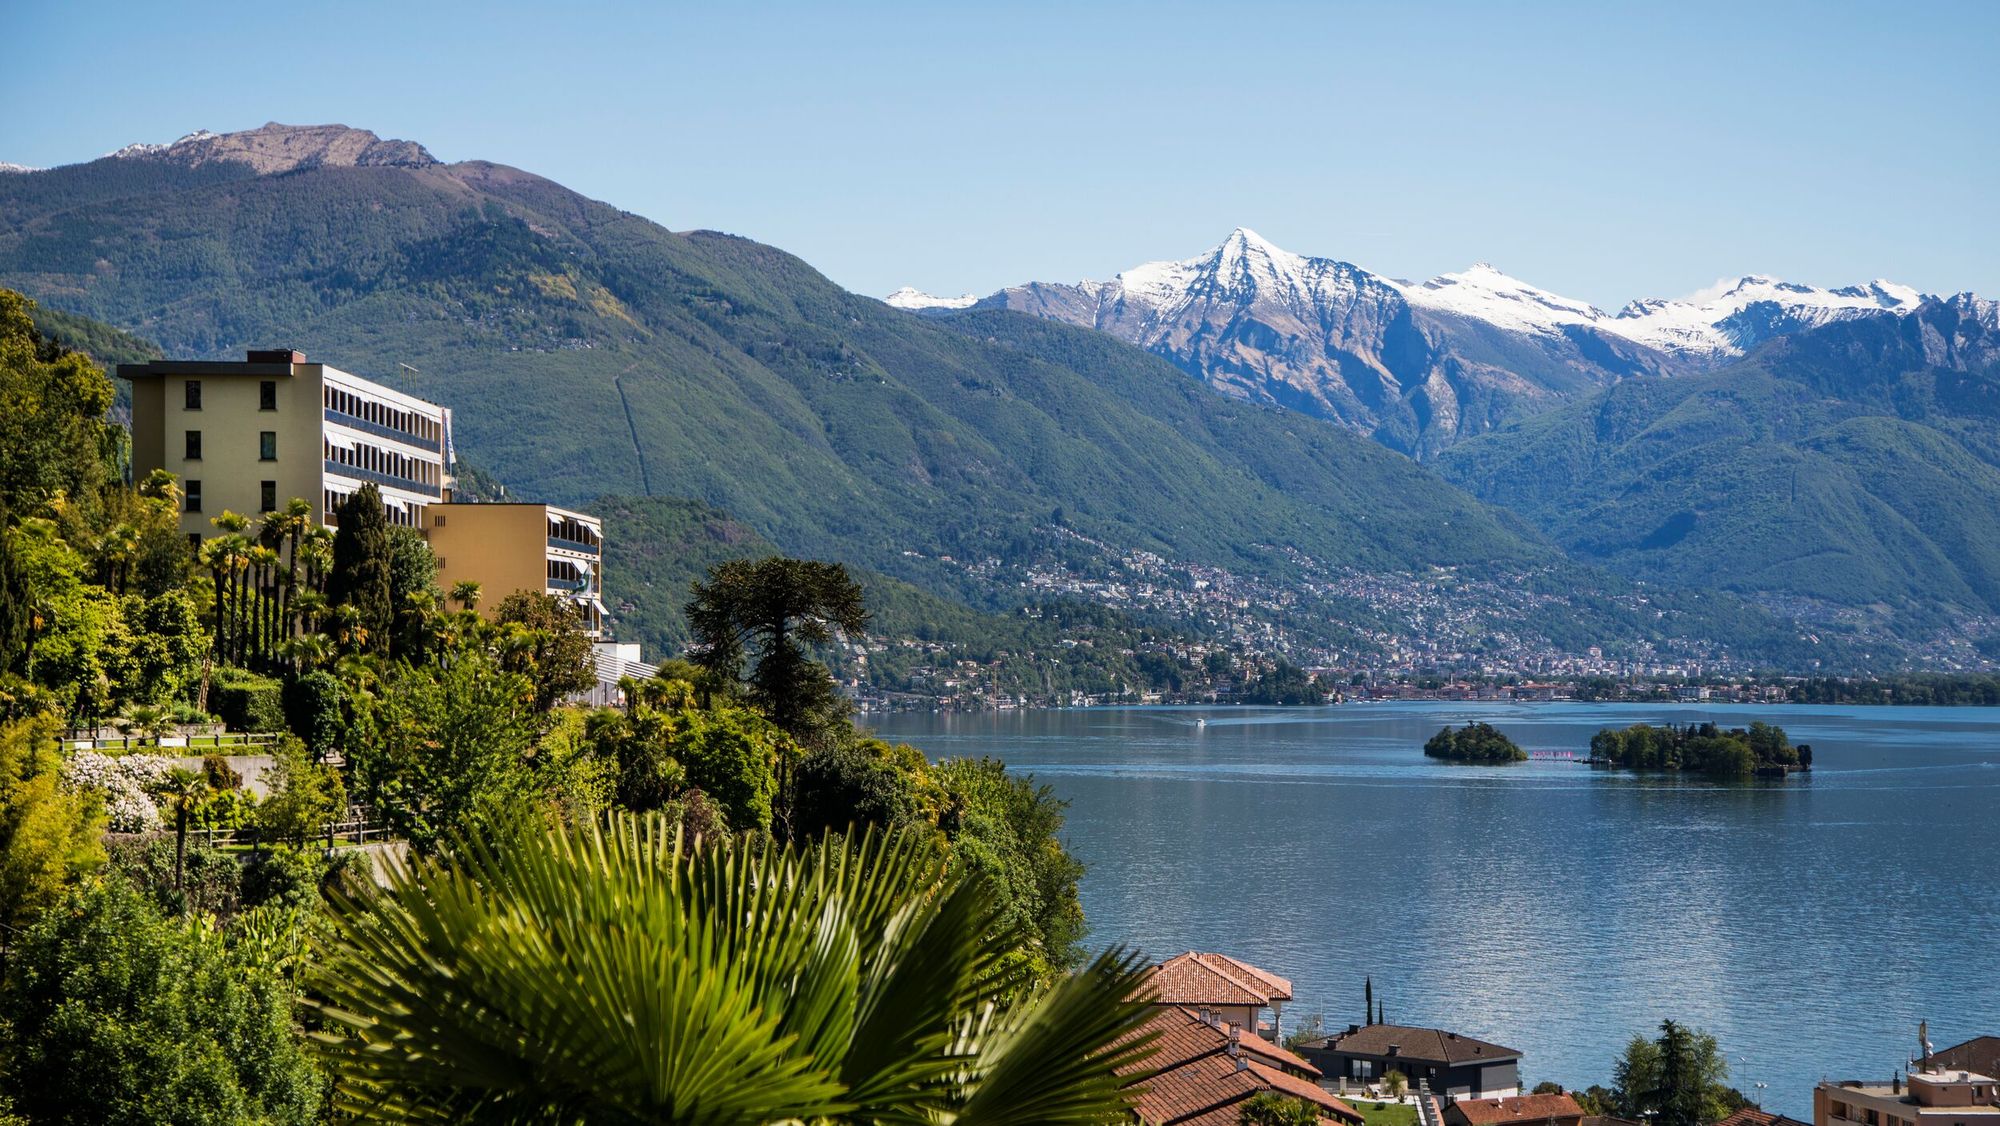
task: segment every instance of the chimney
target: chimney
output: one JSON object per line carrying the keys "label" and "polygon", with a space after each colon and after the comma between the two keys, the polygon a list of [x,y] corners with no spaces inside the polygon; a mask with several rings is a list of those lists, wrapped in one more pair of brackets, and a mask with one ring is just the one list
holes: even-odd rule
{"label": "chimney", "polygon": [[1241,1057],[1241,1041],[1242,1031],[1240,1026],[1232,1023],[1229,1028],[1229,1041],[1228,1052],[1233,1057]]}
{"label": "chimney", "polygon": [[1349,1024],[1347,1031],[1349,1035],[1358,1033],[1360,1026],[1356,1024]]}
{"label": "chimney", "polygon": [[1892,1077],[1892,1094],[1900,1095],[1901,1091],[1901,1071],[1896,1071]]}

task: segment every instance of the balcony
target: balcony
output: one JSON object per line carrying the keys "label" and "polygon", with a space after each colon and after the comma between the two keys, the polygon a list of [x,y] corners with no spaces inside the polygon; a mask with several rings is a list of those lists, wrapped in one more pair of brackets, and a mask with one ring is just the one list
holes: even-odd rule
{"label": "balcony", "polygon": [[547,538],[547,544],[550,549],[561,550],[593,555],[601,554],[602,544],[592,544],[551,535]]}
{"label": "balcony", "polygon": [[368,420],[331,408],[324,408],[325,420],[343,426],[368,433],[436,454],[442,454],[442,447],[440,442],[425,439],[401,430]]}
{"label": "balcony", "polygon": [[442,494],[439,485],[403,478],[326,459],[323,464],[327,474],[372,482],[381,485],[423,493],[431,497],[441,498]]}

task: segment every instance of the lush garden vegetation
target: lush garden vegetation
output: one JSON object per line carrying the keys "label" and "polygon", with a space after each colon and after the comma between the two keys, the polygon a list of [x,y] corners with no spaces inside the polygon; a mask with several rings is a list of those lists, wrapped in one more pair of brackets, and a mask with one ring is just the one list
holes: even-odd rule
{"label": "lush garden vegetation", "polygon": [[1426,756],[1458,762],[1490,764],[1519,762],[1529,759],[1527,753],[1492,725],[1477,721],[1456,729],[1447,725],[1425,743],[1424,752]]}
{"label": "lush garden vegetation", "polygon": [[1683,727],[1639,724],[1622,730],[1604,729],[1593,736],[1590,747],[1592,759],[1611,765],[1640,770],[1686,771],[1721,777],[1746,777],[1761,770],[1781,770],[1811,767],[1811,746],[1793,747],[1782,728],[1756,721],[1747,728],[1722,729],[1710,722]]}
{"label": "lush garden vegetation", "polygon": [[[855,728],[815,651],[869,621],[863,592],[841,566],[772,557],[717,565],[692,594],[692,655],[624,687],[623,707],[593,710],[569,703],[596,681],[574,609],[535,591],[487,602],[472,583],[443,591],[425,541],[386,523],[372,488],[355,494],[329,534],[299,501],[256,519],[222,512],[197,553],[179,532],[178,482],[161,473],[127,486],[109,382],[94,364],[35,332],[26,301],[0,294],[0,653],[0,1112],[39,1122],[306,1123],[339,1118],[481,1121],[767,1120],[956,1112],[1008,1122],[995,1106],[1042,1121],[1098,1121],[1125,1105],[1109,1044],[1134,1024],[1132,959],[1114,952],[1085,961],[1077,863],[1061,846],[1062,802],[996,761],[938,761]],[[267,763],[253,787],[228,757],[180,755],[158,737],[222,727],[257,733]],[[327,847],[335,823],[359,817],[392,842],[377,887],[366,851]],[[88,750],[84,730],[132,735],[146,746]]]}

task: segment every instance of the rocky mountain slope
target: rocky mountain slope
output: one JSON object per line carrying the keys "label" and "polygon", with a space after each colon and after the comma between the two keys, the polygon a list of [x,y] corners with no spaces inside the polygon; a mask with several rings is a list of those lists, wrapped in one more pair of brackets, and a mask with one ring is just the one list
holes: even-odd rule
{"label": "rocky mountain slope", "polygon": [[1485,264],[1416,284],[1391,279],[1338,260],[1293,254],[1240,227],[1214,249],[1192,259],[1143,264],[1104,282],[1028,283],[982,298],[937,298],[905,288],[886,299],[897,308],[938,315],[973,307],[1001,307],[1097,329],[1161,355],[1229,395],[1333,418],[1419,458],[1631,376],[1697,373],[1739,357],[1759,341],[1850,317],[1914,309],[1923,296],[1887,282],[1830,291],[1749,276],[1687,301],[1637,301],[1614,315],[1530,285]]}

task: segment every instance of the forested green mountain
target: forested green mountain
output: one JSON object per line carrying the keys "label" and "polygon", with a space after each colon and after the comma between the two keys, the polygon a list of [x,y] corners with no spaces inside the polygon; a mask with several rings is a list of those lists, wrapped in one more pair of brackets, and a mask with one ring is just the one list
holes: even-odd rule
{"label": "forested green mountain", "polygon": [[1797,596],[1888,615],[1906,629],[1924,631],[1963,615],[2000,612],[2000,305],[1964,298],[1929,304],[1910,316],[1866,318],[1772,341],[1742,364],[1702,377],[1629,379],[1588,399],[1462,444],[1437,462],[1447,476],[1483,498],[1521,512],[1576,556],[1636,576],[1766,595]]}
{"label": "forested green mountain", "polygon": [[[460,449],[518,494],[589,505],[610,494],[686,498],[710,505],[787,553],[842,560],[976,609],[1011,613],[1037,600],[1020,569],[1037,560],[1085,580],[1143,552],[1185,567],[1214,567],[1265,585],[1234,600],[1285,634],[1320,638],[1345,651],[1404,642],[1359,640],[1341,616],[1393,611],[1403,636],[1423,643],[1442,613],[1458,632],[1444,647],[1659,643],[1681,628],[1782,661],[1799,633],[1780,619],[1738,610],[1662,614],[1646,597],[1574,567],[1522,520],[1487,507],[1408,459],[1327,421],[1219,397],[1162,359],[1089,330],[992,310],[936,322],[842,290],[795,257],[745,239],[708,232],[677,233],[517,169],[474,161],[443,165],[418,146],[345,129],[276,126],[0,180],[0,283],[155,340],[172,356],[233,356],[250,347],[286,347],[453,406]],[[1330,584],[1352,571],[1403,574],[1402,585],[1362,606]],[[664,637],[673,607],[654,592],[642,613]]]}
{"label": "forested green mountain", "polygon": [[[690,496],[721,507],[789,549],[895,566],[905,550],[983,549],[1048,521],[1057,508],[1080,533],[1189,558],[1241,564],[1247,545],[1288,543],[1323,559],[1386,564],[1528,560],[1551,555],[1408,461],[1317,421],[1219,400],[1159,360],[1067,328],[1087,372],[913,317],[840,289],[794,257],[747,240],[709,233],[678,234],[527,173],[491,164],[306,165],[263,176],[222,160],[188,166],[162,155],[103,160],[0,180],[0,280],[52,305],[144,333],[175,355],[229,356],[249,346],[286,346],[454,405],[460,441],[517,490],[580,504],[606,492]],[[396,363],[418,367],[420,377],[396,381]]]}

